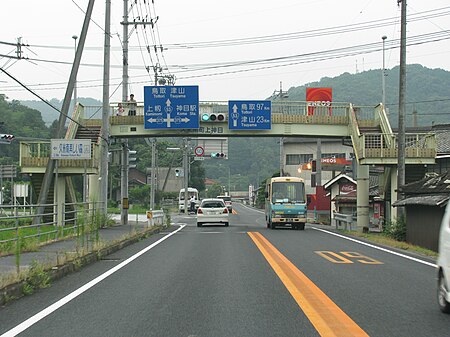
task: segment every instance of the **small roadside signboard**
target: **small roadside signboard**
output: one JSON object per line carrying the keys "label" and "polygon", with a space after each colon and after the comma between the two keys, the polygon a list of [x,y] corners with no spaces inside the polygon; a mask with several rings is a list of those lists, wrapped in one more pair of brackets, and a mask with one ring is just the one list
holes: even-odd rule
{"label": "small roadside signboard", "polygon": [[199,99],[198,86],[144,86],[144,129],[199,129]]}
{"label": "small roadside signboard", "polygon": [[91,139],[51,139],[51,159],[91,159]]}
{"label": "small roadside signboard", "polygon": [[229,115],[228,124],[230,130],[271,130],[271,101],[267,100],[246,101],[238,100],[236,101],[229,101],[228,104]]}

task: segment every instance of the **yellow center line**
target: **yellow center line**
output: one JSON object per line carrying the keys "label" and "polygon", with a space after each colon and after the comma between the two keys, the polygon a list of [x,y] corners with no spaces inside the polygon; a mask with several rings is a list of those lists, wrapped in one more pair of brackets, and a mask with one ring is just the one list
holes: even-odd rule
{"label": "yellow center line", "polygon": [[248,232],[248,234],[286,287],[305,314],[321,336],[334,336],[338,337],[363,336],[368,336],[364,331],[304,274],[283,255],[259,232]]}

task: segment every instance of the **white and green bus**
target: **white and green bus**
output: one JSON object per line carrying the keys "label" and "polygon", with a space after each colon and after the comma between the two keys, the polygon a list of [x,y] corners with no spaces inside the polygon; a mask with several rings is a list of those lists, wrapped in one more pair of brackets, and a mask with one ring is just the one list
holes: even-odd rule
{"label": "white and green bus", "polygon": [[297,177],[275,177],[267,180],[266,184],[265,199],[265,214],[267,227],[273,229],[277,226],[289,226],[293,229],[297,229],[304,230],[307,219],[307,200],[304,179]]}

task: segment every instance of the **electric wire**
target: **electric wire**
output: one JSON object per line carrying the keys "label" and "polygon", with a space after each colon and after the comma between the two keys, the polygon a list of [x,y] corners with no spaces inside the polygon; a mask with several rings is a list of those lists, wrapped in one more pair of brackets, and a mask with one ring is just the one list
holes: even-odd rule
{"label": "electric wire", "polygon": [[17,83],[29,92],[38,98],[43,102],[58,112],[59,114],[64,116],[73,122],[77,124],[81,128],[90,132],[94,135],[99,137],[107,142],[109,140],[105,138],[100,135],[99,135],[72,118],[66,114],[65,114],[60,110],[56,107],[29,88],[16,78],[10,74],[4,69],[0,67],[0,70]]}
{"label": "electric wire", "polygon": [[[336,58],[354,56],[359,47],[362,54],[379,51],[379,43],[367,44],[347,47],[304,54],[290,55],[281,57],[251,60],[244,60],[229,62],[222,62],[198,64],[190,64],[166,66],[165,69],[181,69],[175,73],[182,73],[211,70],[222,68],[237,67],[260,64],[260,65],[278,63],[278,65],[271,66],[270,68],[281,66],[292,65],[300,63],[304,63],[313,57],[316,61],[328,60],[334,52]],[[430,33],[408,38],[408,45],[413,45],[436,42],[448,39],[450,35],[448,31],[442,31],[437,33]],[[253,71],[263,69],[267,69],[270,67],[260,67],[230,72],[220,72],[183,77],[183,79],[190,78],[212,76],[247,71]],[[72,62],[68,62],[53,60],[47,60],[35,58],[23,58],[30,62],[45,62],[65,64],[72,64]],[[446,15],[450,12],[438,13],[433,13],[439,10],[450,8],[445,6],[445,8],[419,13],[422,16],[416,15],[415,20],[422,18],[425,13],[431,13],[434,17],[438,15]],[[399,45],[399,39],[395,40],[389,40],[387,43],[387,50],[391,50],[395,48]],[[158,50],[157,46],[160,46],[161,55],[164,49],[159,40],[158,42],[153,34],[153,46],[156,53]],[[103,65],[95,64],[82,64],[86,66],[100,67]],[[284,35],[296,34],[299,32],[295,33],[272,35],[278,38]],[[243,41],[250,38],[230,40],[228,41]],[[291,62],[297,59],[303,59],[304,62]],[[151,56],[149,45],[145,47],[149,52],[150,58]],[[343,27],[352,27],[348,26],[338,26],[337,28]],[[422,43],[418,42],[422,36]],[[369,23],[378,22],[379,20],[369,22]],[[111,67],[121,67],[121,65],[113,66]],[[156,67],[152,61],[152,67]],[[309,32],[320,31],[320,30],[309,31]],[[157,30],[157,23],[154,25]],[[142,50],[142,45],[138,48]],[[368,47],[369,50],[363,49]],[[395,25],[399,20],[395,21]],[[211,42],[216,43],[216,41]]]}

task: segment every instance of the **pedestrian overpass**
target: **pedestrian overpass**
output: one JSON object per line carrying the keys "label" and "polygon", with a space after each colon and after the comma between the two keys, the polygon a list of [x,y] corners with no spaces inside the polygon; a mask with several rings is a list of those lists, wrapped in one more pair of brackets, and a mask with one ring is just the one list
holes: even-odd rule
{"label": "pedestrian overpass", "polygon": [[[306,102],[282,101],[273,101],[271,111],[271,128],[267,130],[229,130],[228,125],[228,102],[200,102],[199,113],[206,113],[222,114],[224,120],[211,122],[200,121],[199,129],[145,129],[143,104],[138,104],[136,116],[116,115],[113,108],[117,103],[111,105],[111,113],[109,119],[109,139],[167,137],[293,137],[338,138],[346,141],[352,145],[358,165],[357,176],[357,225],[361,228],[369,223],[369,165],[383,165],[385,170],[380,188],[383,195],[387,186],[391,186],[392,204],[397,198],[398,134],[393,133],[383,106],[369,107],[355,106],[349,103],[332,103],[331,107],[315,106],[313,110]],[[88,172],[92,186],[98,183],[98,175],[100,163],[99,146],[102,119],[96,116],[101,115],[102,108],[77,104],[66,134],[66,139],[89,138],[93,140],[93,158],[87,163],[81,160],[79,162],[59,160],[59,174],[68,176]],[[405,138],[405,164],[435,164],[436,141],[434,133],[406,133]],[[50,141],[46,142],[21,142],[20,153],[20,166],[23,173],[33,174],[35,184],[39,185],[39,176],[44,174],[49,157]],[[396,218],[396,210],[392,209],[391,214]],[[60,191],[59,195],[71,195]],[[64,178],[57,185],[64,184]],[[96,191],[92,187],[89,191]]]}

